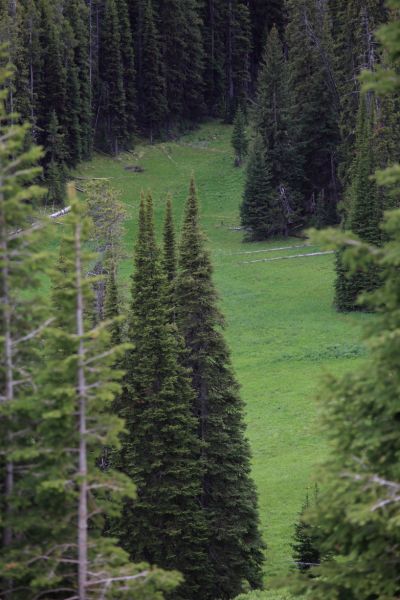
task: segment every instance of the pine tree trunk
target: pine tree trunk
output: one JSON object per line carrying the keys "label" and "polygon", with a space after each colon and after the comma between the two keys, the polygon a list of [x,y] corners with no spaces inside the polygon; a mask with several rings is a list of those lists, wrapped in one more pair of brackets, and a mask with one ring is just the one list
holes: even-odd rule
{"label": "pine tree trunk", "polygon": [[76,260],[75,258],[77,303],[76,310],[76,328],[79,339],[78,356],[78,366],[79,428],[79,502],[78,525],[78,578],[79,600],[86,600],[86,596],[88,557],[88,524],[87,487],[87,476],[88,472],[87,461],[86,428],[86,386],[84,368],[84,343],[83,339],[84,331],[84,318],[82,284],[81,245],[81,225],[77,223],[75,234],[75,246]]}

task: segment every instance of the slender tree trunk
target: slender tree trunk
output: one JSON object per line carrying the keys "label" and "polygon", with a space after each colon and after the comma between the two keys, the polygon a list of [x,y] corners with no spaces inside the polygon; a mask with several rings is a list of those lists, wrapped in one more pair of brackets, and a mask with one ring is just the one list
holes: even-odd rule
{"label": "slender tree trunk", "polygon": [[88,561],[88,530],[87,481],[88,470],[87,463],[86,422],[86,387],[84,367],[84,343],[83,339],[84,331],[84,319],[82,277],[81,252],[81,225],[77,223],[75,233],[75,253],[76,257],[75,261],[76,277],[76,328],[79,339],[78,356],[78,372],[79,424],[79,502],[78,525],[78,580],[79,600],[86,600],[86,596]]}

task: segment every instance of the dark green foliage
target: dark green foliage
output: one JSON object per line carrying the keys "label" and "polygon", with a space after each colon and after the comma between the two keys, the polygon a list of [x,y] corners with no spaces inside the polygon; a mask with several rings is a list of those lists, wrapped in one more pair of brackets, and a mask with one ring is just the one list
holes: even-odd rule
{"label": "dark green foliage", "polygon": [[250,66],[251,32],[248,5],[240,0],[230,0],[226,2],[219,0],[211,0],[204,3],[203,19],[204,23],[203,36],[205,51],[205,70],[204,74],[206,103],[211,114],[223,116],[228,122],[232,121],[239,104],[244,104],[248,96],[250,76]]}
{"label": "dark green foliage", "polygon": [[[300,171],[299,158],[294,141],[294,129],[290,116],[289,73],[278,31],[275,26],[271,31],[267,41],[258,79],[257,96],[253,119],[255,132],[262,137],[264,150],[270,173],[271,185],[275,195],[279,197],[282,204],[282,212],[285,216],[285,231],[295,224],[299,206],[299,189]],[[272,231],[280,228],[280,224],[276,227],[272,224]]]}
{"label": "dark green foliage", "polygon": [[40,62],[36,74],[36,88],[35,92],[37,101],[36,119],[40,143],[45,138],[48,132],[49,124],[53,111],[56,113],[60,126],[64,127],[64,120],[66,116],[67,73],[63,57],[63,44],[61,36],[62,21],[61,16],[53,5],[47,0],[38,0],[39,26]]}
{"label": "dark green foliage", "polygon": [[80,120],[81,104],[79,74],[78,67],[75,61],[75,53],[74,53],[76,41],[72,28],[69,22],[66,19],[63,24],[63,37],[65,45],[66,65],[66,89],[65,116],[64,120],[66,136],[65,143],[65,147],[68,148],[68,156],[70,166],[76,166],[78,162],[82,160],[83,154],[83,147],[81,125]]}
{"label": "dark green foliage", "polygon": [[247,154],[248,148],[248,143],[246,131],[246,119],[243,111],[241,107],[239,106],[234,119],[232,137],[232,144],[235,154],[235,166],[241,166],[243,160]]}
{"label": "dark green foliage", "polygon": [[131,312],[129,322],[128,339],[134,346],[127,354],[125,363],[126,373],[119,411],[126,419],[127,432],[122,438],[120,461],[121,468],[136,484],[138,497],[136,501],[126,503],[119,531],[122,544],[134,560],[148,560],[166,568],[179,568],[185,577],[185,582],[173,595],[173,599],[204,598],[210,577],[206,552],[207,530],[200,503],[202,464],[200,460],[200,445],[196,437],[196,422],[191,413],[193,394],[188,373],[181,364],[182,342],[169,322],[169,314],[165,301],[166,279],[162,271],[160,253],[155,243],[151,197],[147,197],[146,208],[142,199],[133,279]]}
{"label": "dark green foliage", "polygon": [[209,0],[203,2],[203,36],[205,52],[205,69],[204,73],[205,91],[205,97],[209,114],[216,116],[223,114],[224,110],[225,80],[225,73],[224,69],[225,57],[224,58],[225,49],[224,30],[226,25],[225,18],[225,4],[219,0]]}
{"label": "dark green foliage", "polygon": [[300,175],[297,189],[302,194],[301,211],[304,221],[314,220],[320,226],[337,224],[336,205],[339,199],[340,187],[336,177],[337,161],[337,149],[340,139],[338,123],[339,115],[339,99],[334,76],[333,45],[330,28],[330,18],[327,3],[317,3],[313,0],[288,1],[289,21],[286,34],[289,56],[290,117],[291,134],[299,165]]}
{"label": "dark green foliage", "polygon": [[142,49],[141,60],[141,69],[139,73],[139,107],[141,118],[140,126],[147,131],[152,142],[154,136],[159,135],[162,126],[165,122],[168,110],[168,106],[166,96],[166,83],[164,69],[164,65],[162,61],[159,33],[157,29],[153,7],[152,0],[147,0],[144,10],[142,37],[141,45]]}
{"label": "dark green foliage", "polygon": [[292,546],[293,554],[293,558],[300,572],[304,573],[308,572],[311,568],[320,564],[320,557],[318,533],[315,526],[313,526],[309,523],[308,512],[312,504],[318,503],[318,488],[316,488],[311,503],[308,491],[298,521],[295,525],[294,540]]}
{"label": "dark green foliage", "polygon": [[159,11],[160,35],[163,52],[163,60],[165,64],[166,90],[166,97],[168,105],[169,120],[173,122],[182,118],[196,120],[205,112],[203,72],[204,64],[204,53],[201,34],[201,24],[197,0],[164,0]]}
{"label": "dark green foliage", "polygon": [[[375,181],[371,180],[377,165],[374,154],[374,137],[373,133],[374,117],[372,98],[362,96],[360,104],[355,145],[356,154],[350,171],[351,175],[351,181],[347,196],[347,215],[346,224],[363,242],[380,245],[382,238],[380,223],[382,219],[383,209]],[[335,304],[339,311],[359,310],[360,306],[356,301],[362,292],[372,291],[379,283],[379,275],[375,267],[370,267],[350,273],[344,266],[339,252],[337,259],[337,274]]]}
{"label": "dark green foliage", "polygon": [[104,17],[102,21],[101,52],[100,66],[102,83],[99,102],[100,108],[104,110],[104,122],[106,141],[109,148],[116,155],[126,142],[128,134],[127,128],[126,99],[124,84],[124,68],[122,60],[121,35],[118,11],[116,0],[106,0]]}
{"label": "dark green foliage", "polygon": [[265,239],[271,235],[288,234],[289,228],[296,224],[299,211],[299,194],[295,190],[299,189],[299,157],[294,142],[294,130],[291,124],[289,106],[288,70],[278,32],[274,26],[269,35],[259,76],[256,104],[253,116],[253,123],[255,131],[255,138],[248,164],[246,182],[241,213],[243,225],[248,228],[253,239]]}
{"label": "dark green foliage", "polygon": [[51,205],[59,205],[64,203],[65,193],[65,188],[67,176],[67,170],[65,162],[67,152],[65,145],[64,134],[60,133],[60,128],[56,113],[53,110],[48,127],[48,134],[46,146],[47,148],[47,153],[45,157],[46,168],[45,169],[45,179],[48,191],[47,194],[47,203]]}
{"label": "dark green foliage", "polygon": [[373,323],[373,336],[369,343],[370,356],[366,363],[341,378],[330,377],[321,394],[324,418],[324,430],[330,442],[330,454],[320,470],[321,490],[318,504],[312,515],[311,526],[318,527],[321,553],[332,557],[323,561],[320,567],[313,570],[313,578],[304,583],[310,598],[317,600],[344,598],[351,600],[370,600],[374,598],[396,598],[400,592],[399,572],[400,560],[397,550],[400,540],[398,521],[398,483],[400,479],[399,461],[398,410],[399,383],[398,370],[399,353],[396,333],[399,326],[399,276],[397,256],[400,244],[400,213],[396,211],[391,213],[385,228],[392,241],[380,249],[375,260],[366,248],[345,252],[353,254],[352,261],[363,269],[365,260],[377,262],[375,268],[380,271],[383,284],[374,294],[373,305],[378,314]]}
{"label": "dark green foliage", "polygon": [[176,244],[172,209],[172,200],[170,195],[167,198],[163,237],[163,269],[168,283],[173,283],[175,279],[177,270]]}
{"label": "dark green foliage", "polygon": [[286,220],[282,203],[277,190],[273,188],[269,159],[261,135],[257,135],[253,141],[247,167],[245,188],[241,208],[241,223],[247,229],[249,239],[262,240],[274,235],[287,234]]}
{"label": "dark green foliage", "polygon": [[[48,267],[47,254],[39,249],[45,231],[25,231],[23,236],[14,234],[25,228],[33,216],[33,208],[44,192],[32,183],[41,171],[36,166],[42,152],[36,147],[26,145],[27,125],[10,124],[5,109],[5,103],[8,94],[7,85],[13,74],[2,66],[0,70],[0,197],[0,399],[0,595],[18,600],[28,596],[25,592],[17,591],[21,584],[26,584],[41,571],[41,566],[32,567],[28,560],[36,555],[27,541],[34,526],[36,504],[41,500],[34,497],[38,451],[34,433],[40,398],[37,393],[37,388],[40,369],[37,351],[39,344],[40,329],[45,327],[49,308],[40,289],[40,282]],[[5,58],[4,50],[1,56],[2,64]]]}
{"label": "dark green foliage", "polygon": [[176,318],[179,330],[184,338],[187,350],[186,363],[190,371],[195,395],[193,409],[201,442],[203,473],[201,504],[207,520],[208,532],[209,575],[211,582],[210,597],[226,600],[239,594],[246,583],[253,588],[262,587],[263,546],[259,530],[256,493],[250,472],[250,449],[244,433],[243,405],[232,369],[228,352],[221,330],[223,319],[217,307],[217,296],[212,280],[212,268],[199,223],[198,204],[195,187],[192,179],[186,206],[180,247],[179,270],[176,286],[177,312]]}
{"label": "dark green foliage", "polygon": [[120,35],[121,51],[121,58],[123,70],[123,81],[125,96],[125,105],[127,133],[128,139],[134,133],[136,125],[136,96],[135,79],[136,75],[135,70],[134,56],[133,39],[129,17],[127,0],[116,0],[116,4],[118,15]]}
{"label": "dark green foliage", "polygon": [[349,169],[351,165],[360,86],[358,77],[363,69],[375,69],[380,60],[380,53],[379,46],[374,38],[374,32],[379,25],[387,20],[388,14],[386,3],[382,0],[350,0],[346,3],[339,0],[328,0],[332,17],[335,58],[335,77],[340,99],[341,108],[340,113],[340,124],[342,143],[339,149],[341,161],[340,173],[344,187],[348,185]]}
{"label": "dark green foliage", "polygon": [[91,87],[89,63],[90,59],[89,54],[89,33],[87,28],[88,16],[88,9],[84,0],[70,0],[65,7],[66,11],[65,14],[74,34],[74,64],[77,71],[77,75],[79,84],[79,110],[80,146],[80,156],[73,157],[76,161],[81,159],[86,160],[90,159],[92,150],[92,125],[91,121],[92,115],[91,99],[92,93]]}
{"label": "dark green foliage", "polygon": [[109,323],[109,328],[110,342],[112,346],[117,346],[123,342],[123,335],[122,326],[120,321],[121,313],[121,308],[117,282],[117,266],[114,258],[110,257],[107,262],[107,268],[108,272],[105,284],[105,289],[103,313],[104,320]]}
{"label": "dark green foliage", "polygon": [[248,98],[250,78],[249,65],[251,42],[251,32],[250,25],[249,10],[247,6],[239,0],[229,0],[227,11],[226,51],[225,68],[226,79],[225,86],[225,118],[228,122],[232,122],[234,116],[239,106],[245,107]]}
{"label": "dark green foliage", "polygon": [[284,4],[283,0],[250,0],[249,4],[252,28],[252,44],[251,71],[254,84],[257,79],[258,68],[260,64],[266,40],[267,35],[273,26],[277,27],[279,31],[282,31],[284,23],[285,15]]}

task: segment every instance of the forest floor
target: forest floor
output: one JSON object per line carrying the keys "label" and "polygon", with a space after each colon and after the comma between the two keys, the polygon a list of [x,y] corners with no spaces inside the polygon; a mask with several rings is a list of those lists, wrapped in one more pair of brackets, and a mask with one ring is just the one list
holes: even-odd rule
{"label": "forest floor", "polygon": [[[161,236],[166,194],[173,195],[176,224],[180,224],[190,176],[195,174],[201,205],[202,223],[208,237],[215,270],[215,278],[227,324],[226,337],[231,350],[233,363],[246,405],[246,416],[253,455],[253,471],[259,494],[260,514],[267,547],[266,577],[283,576],[293,567],[290,547],[294,524],[308,488],[314,486],[316,466],[326,454],[327,448],[318,426],[316,397],[325,373],[340,374],[356,365],[363,357],[362,324],[368,317],[361,315],[338,315],[332,307],[333,255],[318,253],[322,250],[297,239],[248,244],[243,243],[243,232],[239,231],[239,206],[243,187],[244,171],[234,167],[230,143],[231,127],[212,122],[172,143],[138,146],[135,153],[124,154],[116,159],[99,156],[82,167],[77,175],[84,177],[109,177],[113,186],[120,191],[128,211],[125,242],[126,256],[121,264],[120,274],[123,293],[128,298],[138,208],[141,190],[151,190],[154,198],[157,230]],[[271,262],[271,258],[315,254]],[[132,171],[136,166],[143,167],[143,172]]]}

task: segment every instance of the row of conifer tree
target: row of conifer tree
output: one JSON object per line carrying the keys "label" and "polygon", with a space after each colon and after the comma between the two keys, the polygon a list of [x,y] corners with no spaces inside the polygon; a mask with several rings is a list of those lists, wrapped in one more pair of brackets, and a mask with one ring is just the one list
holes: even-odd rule
{"label": "row of conifer tree", "polygon": [[[1,107],[1,185],[0,220],[2,385],[0,429],[0,528],[2,537],[0,559],[0,588],[3,597],[12,599],[41,598],[127,598],[154,599],[158,598],[228,600],[247,588],[262,586],[263,545],[259,526],[256,491],[250,475],[250,452],[244,429],[243,407],[222,332],[223,321],[212,279],[212,267],[199,222],[199,209],[194,180],[190,184],[178,253],[170,198],[167,203],[163,251],[158,248],[155,238],[151,194],[141,200],[130,305],[127,313],[121,306],[116,278],[123,211],[117,195],[104,180],[88,184],[86,205],[79,202],[70,186],[69,213],[64,217],[58,262],[51,261],[44,251],[46,226],[34,218],[35,205],[44,192],[34,183],[40,170],[35,166],[41,155],[38,147],[27,145],[28,125],[18,125],[5,111],[10,73],[3,69]],[[49,301],[42,286],[50,286]]]}
{"label": "row of conifer tree", "polygon": [[9,44],[10,62],[16,66],[12,81],[11,108],[31,122],[34,141],[46,149],[42,162],[48,191],[47,203],[63,203],[67,172],[82,160],[89,159],[94,148],[113,153],[132,148],[135,134],[143,134],[150,137],[174,135],[184,127],[197,122],[206,116],[216,116],[231,120],[238,105],[248,98],[258,62],[265,28],[282,21],[282,3],[277,0],[244,2],[240,0],[133,0],[3,0],[0,4],[0,38]]}
{"label": "row of conifer tree", "polygon": [[[389,58],[375,34],[377,26],[397,14],[382,2],[349,2],[345,4],[302,0],[287,3],[288,21],[283,37],[275,27],[269,33],[259,71],[254,108],[250,112],[252,139],[246,169],[246,180],[240,217],[248,240],[262,240],[274,236],[298,235],[307,226],[321,227],[341,223],[342,227],[353,232],[366,242],[381,245],[387,237],[381,228],[384,212],[398,204],[398,198],[389,186],[379,189],[373,179],[374,172],[398,161],[400,157],[400,107],[396,92],[383,95],[365,87],[362,94],[360,76],[363,71],[373,72],[382,67],[389,72],[398,66],[397,58]],[[361,306],[357,299],[362,291],[372,291],[379,283],[379,273],[376,267],[350,275],[338,251],[335,305],[340,311],[359,310]],[[245,116],[241,110],[236,114],[233,141],[238,165],[247,151]]]}

